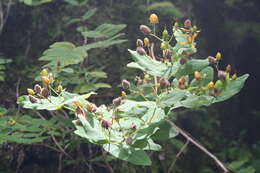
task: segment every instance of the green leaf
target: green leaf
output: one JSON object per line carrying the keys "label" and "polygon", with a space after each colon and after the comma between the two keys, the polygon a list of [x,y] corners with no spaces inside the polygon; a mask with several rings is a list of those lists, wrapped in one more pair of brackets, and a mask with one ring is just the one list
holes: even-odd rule
{"label": "green leaf", "polygon": [[225,88],[220,94],[221,95],[217,96],[215,101],[213,102],[220,102],[228,99],[238,93],[243,87],[246,80],[249,76],[250,75],[246,74],[244,75],[239,77],[235,80],[232,80],[228,82]]}
{"label": "green leaf", "polygon": [[181,104],[183,107],[190,108],[197,108],[203,106],[208,106],[212,104],[214,102],[215,98],[211,96],[207,96],[205,95],[199,96],[191,94],[191,95],[186,97],[188,98],[186,99],[182,101],[181,100]]}
{"label": "green leaf", "polygon": [[136,165],[140,165],[147,166],[151,165],[151,160],[147,154],[144,150],[136,149],[131,147],[119,145],[110,144],[106,144],[102,146],[108,152],[115,157],[129,162]]}
{"label": "green leaf", "polygon": [[178,89],[175,89],[167,93],[165,92],[160,95],[159,94],[158,106],[162,108],[163,108],[174,105],[175,104],[182,100],[182,99],[186,97],[187,91]]}
{"label": "green leaf", "polygon": [[95,14],[97,10],[97,8],[94,8],[89,10],[82,16],[81,20],[83,21],[87,20]]}
{"label": "green leaf", "polygon": [[152,135],[152,139],[155,140],[168,140],[168,139],[176,137],[179,133],[178,132],[175,128],[170,125],[165,121],[162,122],[161,121],[158,127],[159,127],[159,130],[155,132],[156,133]]}

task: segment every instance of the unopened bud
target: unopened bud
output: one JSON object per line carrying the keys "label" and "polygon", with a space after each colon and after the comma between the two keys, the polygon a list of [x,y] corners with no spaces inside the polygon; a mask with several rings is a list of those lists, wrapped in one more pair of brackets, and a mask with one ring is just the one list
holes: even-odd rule
{"label": "unopened bud", "polygon": [[50,81],[48,77],[44,76],[42,76],[42,81],[45,85],[49,85],[50,83]]}
{"label": "unopened bud", "polygon": [[133,144],[132,143],[132,137],[128,136],[126,140],[126,144],[129,145]]}
{"label": "unopened bud", "polygon": [[232,80],[236,80],[237,76],[238,75],[234,74],[232,76]]}
{"label": "unopened bud", "polygon": [[149,45],[150,41],[147,37],[145,38],[144,39],[144,45],[147,46]]}
{"label": "unopened bud", "polygon": [[178,81],[180,85],[185,84],[186,80],[184,76],[183,76],[181,77],[180,77]]}
{"label": "unopened bud", "polygon": [[27,93],[30,95],[34,95],[35,94],[34,90],[33,90],[29,88],[27,88]]}
{"label": "unopened bud", "polygon": [[159,80],[160,86],[162,88],[166,88],[170,86],[170,82],[166,79],[163,77],[162,76]]}
{"label": "unopened bud", "polygon": [[188,29],[192,27],[192,24],[190,19],[186,19],[184,23],[184,27]]}
{"label": "unopened bud", "polygon": [[162,42],[160,46],[161,49],[166,49],[166,43]]}
{"label": "unopened bud", "polygon": [[216,63],[216,59],[214,57],[210,56],[208,56],[208,59],[209,63],[215,65]]}
{"label": "unopened bud", "polygon": [[163,38],[163,40],[167,41],[169,36],[167,29],[165,28],[162,34]]}
{"label": "unopened bud", "polygon": [[112,124],[111,123],[109,120],[102,120],[101,122],[101,126],[106,129],[110,128]]}
{"label": "unopened bud", "polygon": [[128,89],[130,86],[130,82],[126,80],[122,80],[122,85],[123,89]]}
{"label": "unopened bud", "polygon": [[217,61],[221,60],[222,56],[220,52],[217,52],[216,56],[215,56]]}
{"label": "unopened bud", "polygon": [[119,98],[115,98],[113,101],[113,105],[115,106],[118,106],[122,104],[122,98],[121,97],[117,97]]}
{"label": "unopened bud", "polygon": [[137,47],[136,50],[137,53],[141,55],[145,55],[146,53],[146,52],[143,47]]}
{"label": "unopened bud", "polygon": [[143,41],[141,39],[137,39],[136,44],[137,47],[143,47]]}
{"label": "unopened bud", "polygon": [[150,15],[149,19],[151,24],[155,24],[159,22],[158,16],[157,15],[153,13],[153,14]]}
{"label": "unopened bud", "polygon": [[208,83],[207,88],[210,90],[214,88],[214,81],[213,83],[212,81]]}
{"label": "unopened bud", "polygon": [[58,85],[57,89],[58,93],[61,93],[63,89],[62,85]]}
{"label": "unopened bud", "polygon": [[121,94],[121,95],[124,99],[127,95],[125,91],[122,91]]}
{"label": "unopened bud", "polygon": [[221,80],[217,80],[214,87],[219,90],[221,90],[223,86],[223,82]]}
{"label": "unopened bud", "polygon": [[37,102],[37,98],[33,97],[35,96],[29,95],[29,99],[31,103],[36,103]]}
{"label": "unopened bud", "polygon": [[48,73],[47,69],[43,69],[41,72],[41,76],[47,76],[48,74]]}
{"label": "unopened bud", "polygon": [[194,72],[194,77],[196,80],[200,80],[201,78],[201,73],[197,71]]}
{"label": "unopened bud", "polygon": [[226,72],[219,70],[218,73],[218,78],[221,80],[225,80],[226,78]]}
{"label": "unopened bud", "polygon": [[140,25],[140,31],[144,33],[145,35],[149,35],[151,32],[151,30],[148,26],[144,25]]}
{"label": "unopened bud", "polygon": [[50,95],[48,94],[50,94],[48,89],[46,88],[42,88],[41,91],[41,95],[46,98]]}
{"label": "unopened bud", "polygon": [[182,57],[181,57],[179,61],[181,65],[184,65],[186,63],[186,59]]}
{"label": "unopened bud", "polygon": [[231,65],[230,64],[226,66],[226,72],[231,72]]}

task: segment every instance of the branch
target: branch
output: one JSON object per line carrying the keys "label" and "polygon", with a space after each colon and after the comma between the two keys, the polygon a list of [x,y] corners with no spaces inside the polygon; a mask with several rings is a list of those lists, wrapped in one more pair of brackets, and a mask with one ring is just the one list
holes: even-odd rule
{"label": "branch", "polygon": [[173,168],[177,160],[184,151],[185,149],[188,145],[190,141],[187,139],[186,143],[185,143],[177,154],[175,158],[169,168],[167,172],[170,173],[172,168]]}
{"label": "branch", "polygon": [[227,173],[229,172],[225,165],[213,154],[206,149],[206,148],[190,135],[186,132],[180,128],[173,122],[169,120],[167,120],[168,123],[175,128],[176,128],[179,133],[183,136],[190,142],[192,143],[206,154],[215,161],[218,166],[225,172],[222,173]]}

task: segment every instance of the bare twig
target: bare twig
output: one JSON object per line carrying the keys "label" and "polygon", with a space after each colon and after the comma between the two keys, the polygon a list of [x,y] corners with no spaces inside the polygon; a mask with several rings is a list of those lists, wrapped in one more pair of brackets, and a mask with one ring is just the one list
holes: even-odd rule
{"label": "bare twig", "polygon": [[[106,167],[109,169],[110,173],[114,173],[114,171],[110,164],[109,165],[108,161],[105,160]],[[105,156],[105,153],[103,149],[102,152],[103,156]]]}
{"label": "bare twig", "polygon": [[192,143],[206,154],[215,161],[218,166],[223,170],[223,173],[227,173],[229,172],[225,165],[213,154],[206,149],[206,148],[190,135],[186,132],[180,128],[173,122],[169,120],[166,121],[172,126],[183,136],[190,142]]}
{"label": "bare twig", "polygon": [[7,4],[6,11],[4,11],[3,5],[1,1],[0,3],[0,35],[1,35],[3,28],[8,18],[12,3],[12,0],[9,0]]}
{"label": "bare twig", "polygon": [[170,173],[175,164],[177,160],[184,151],[185,149],[188,145],[190,141],[188,140],[187,140],[180,150],[175,157],[167,172]]}

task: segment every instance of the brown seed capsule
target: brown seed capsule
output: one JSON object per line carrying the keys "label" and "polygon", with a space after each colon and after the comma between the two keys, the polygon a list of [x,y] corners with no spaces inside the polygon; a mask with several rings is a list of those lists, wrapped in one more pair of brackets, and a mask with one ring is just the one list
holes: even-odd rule
{"label": "brown seed capsule", "polygon": [[128,136],[126,140],[126,144],[129,145],[133,144],[132,143],[132,137]]}
{"label": "brown seed capsule", "polygon": [[188,29],[190,29],[192,26],[192,24],[190,19],[186,19],[184,23],[184,27]]}
{"label": "brown seed capsule", "polygon": [[179,83],[179,85],[181,85],[185,84],[186,80],[184,76],[183,76],[181,77],[180,77],[178,81]]}
{"label": "brown seed capsule", "polygon": [[140,31],[147,35],[149,35],[151,32],[151,30],[148,26],[144,25],[140,25]]}
{"label": "brown seed capsule", "polygon": [[162,76],[159,80],[160,86],[162,88],[166,88],[170,86],[170,82],[166,79],[163,77]]}
{"label": "brown seed capsule", "polygon": [[137,47],[143,47],[143,41],[141,39],[137,39],[136,44]]}
{"label": "brown seed capsule", "polygon": [[36,84],[34,87],[34,91],[38,94],[41,94],[41,89],[42,89],[40,85]]}
{"label": "brown seed capsule", "polygon": [[86,118],[86,115],[84,110],[79,106],[77,106],[76,111],[76,115],[79,116],[81,115],[82,116]]}
{"label": "brown seed capsule", "polygon": [[196,80],[200,80],[201,78],[201,73],[197,71],[194,72],[194,77]]}
{"label": "brown seed capsule", "polygon": [[46,88],[42,88],[41,91],[41,95],[46,98],[50,95],[48,94],[50,94],[48,89]]}
{"label": "brown seed capsule", "polygon": [[172,51],[168,49],[167,48],[164,52],[164,57],[170,59],[171,59],[172,55]]}
{"label": "brown seed capsule", "polygon": [[109,120],[102,120],[101,122],[101,126],[106,129],[110,128],[112,124],[111,123]]}
{"label": "brown seed capsule", "polygon": [[36,103],[37,102],[37,98],[33,97],[35,96],[29,95],[29,99],[31,103]]}
{"label": "brown seed capsule", "polygon": [[181,57],[179,61],[181,65],[184,65],[186,63],[186,59],[182,57]]}
{"label": "brown seed capsule", "polygon": [[137,47],[136,50],[137,53],[141,55],[145,55],[146,53],[146,52],[143,47]]}
{"label": "brown seed capsule", "polygon": [[231,72],[231,65],[230,64],[226,66],[226,72]]}
{"label": "brown seed capsule", "polygon": [[122,80],[122,85],[123,89],[128,89],[130,86],[130,82],[126,80]]}
{"label": "brown seed capsule", "polygon": [[225,80],[226,78],[226,72],[219,70],[218,73],[218,78],[221,80]]}
{"label": "brown seed capsule", "polygon": [[76,125],[81,126],[83,125],[81,121],[78,119],[75,121]]}
{"label": "brown seed capsule", "polygon": [[122,98],[121,97],[117,97],[119,98],[115,98],[113,101],[113,105],[115,106],[118,106],[122,104]]}
{"label": "brown seed capsule", "polygon": [[216,60],[214,57],[210,56],[208,56],[208,59],[209,63],[215,65],[217,61]]}

